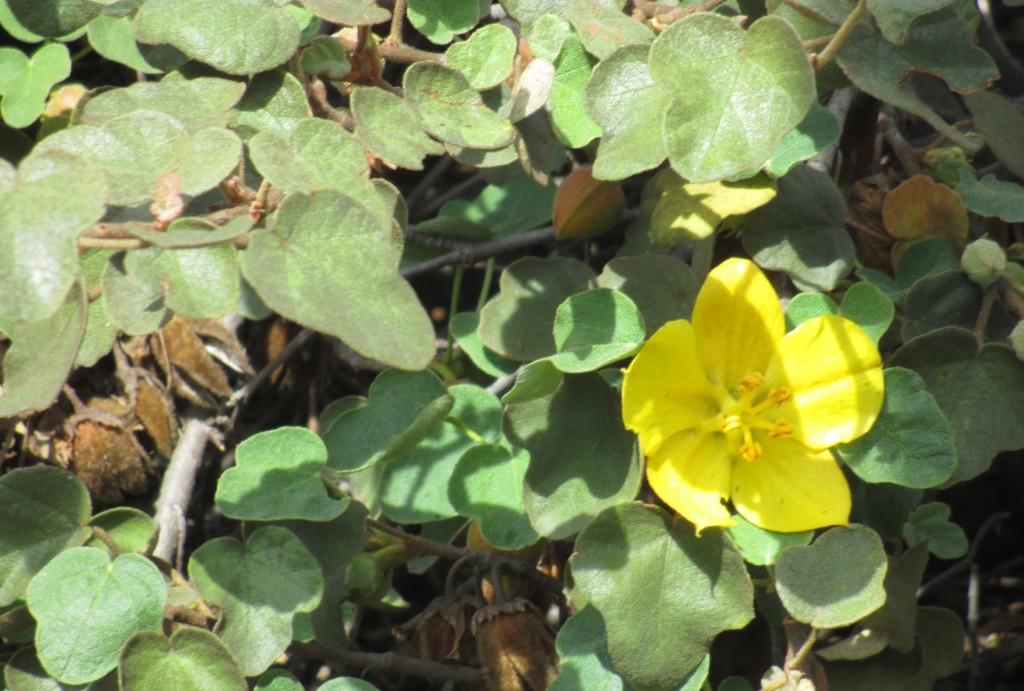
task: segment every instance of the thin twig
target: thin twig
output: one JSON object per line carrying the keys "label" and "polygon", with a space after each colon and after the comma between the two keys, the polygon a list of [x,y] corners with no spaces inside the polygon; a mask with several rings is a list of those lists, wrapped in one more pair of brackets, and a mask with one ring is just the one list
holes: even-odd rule
{"label": "thin twig", "polygon": [[480,174],[476,174],[447,189],[441,194],[427,202],[420,211],[420,215],[425,216],[429,216],[439,209],[447,202],[458,197],[470,189],[486,181]]}
{"label": "thin twig", "polygon": [[325,661],[363,670],[370,669],[381,669],[428,679],[453,681],[470,684],[480,684],[486,680],[486,674],[482,669],[427,661],[391,653],[372,653],[347,650],[311,643],[294,643],[287,649],[291,655]]}
{"label": "thin twig", "polygon": [[406,197],[406,203],[410,210],[415,209],[420,200],[433,185],[437,180],[441,176],[454,164],[454,159],[447,154],[436,161],[415,186]]}
{"label": "thin twig", "polygon": [[1011,311],[1017,320],[1024,320],[1024,298],[1014,288],[1005,276],[999,279],[996,283],[999,294],[1004,306]]}
{"label": "thin twig", "polygon": [[452,252],[433,259],[409,267],[401,271],[401,275],[406,278],[415,277],[454,263],[463,262],[468,264],[483,258],[507,252],[524,249],[528,247],[550,241],[554,239],[554,228],[549,226],[528,232],[496,239],[475,245],[468,249]]}
{"label": "thin twig", "polygon": [[812,64],[816,70],[820,70],[832,60],[865,13],[866,9],[866,0],[858,0],[857,4],[846,18],[824,50],[816,56],[812,56]]}
{"label": "thin twig", "polygon": [[213,427],[205,420],[204,413],[193,407],[186,414],[186,421],[162,481],[160,493],[155,505],[155,520],[160,531],[158,542],[152,554],[157,557],[171,563],[183,540],[185,532],[184,519],[190,503],[196,476],[201,466],[206,444],[214,433]]}
{"label": "thin twig", "polygon": [[247,398],[282,364],[298,351],[312,336],[314,332],[305,327],[266,365],[248,382],[234,393],[227,402],[226,406],[231,409]]}
{"label": "thin twig", "polygon": [[386,40],[396,44],[404,44],[403,29],[407,0],[395,0],[392,15],[390,27],[390,32]]}
{"label": "thin twig", "polygon": [[921,174],[922,170],[920,163],[912,147],[906,140],[895,124],[895,110],[891,105],[883,104],[881,108],[880,124],[883,134],[894,152],[905,172],[910,177]]}

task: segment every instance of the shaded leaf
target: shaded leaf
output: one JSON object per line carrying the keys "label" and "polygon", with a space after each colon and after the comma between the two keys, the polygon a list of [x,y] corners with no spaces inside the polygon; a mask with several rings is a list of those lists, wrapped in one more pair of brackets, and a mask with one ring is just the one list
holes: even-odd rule
{"label": "shaded leaf", "polygon": [[419,114],[403,99],[382,89],[356,86],[351,93],[351,108],[356,123],[355,136],[364,147],[387,163],[399,167],[422,171],[424,156],[444,154],[444,147],[426,135]]}
{"label": "shaded leaf", "polygon": [[464,41],[452,44],[446,51],[447,65],[459,70],[464,74],[473,88],[481,91],[496,86],[502,82],[511,74],[517,47],[516,35],[507,27],[502,24],[488,24],[475,31]]}
{"label": "shaded leaf", "polygon": [[521,451],[514,454],[499,444],[472,445],[461,457],[453,468],[448,488],[448,497],[459,514],[478,520],[481,534],[490,545],[502,550],[518,550],[536,542],[541,538],[532,527],[523,503],[522,487],[529,460],[529,455]]}
{"label": "shaded leaf", "polygon": [[612,288],[623,293],[633,301],[643,318],[648,337],[668,321],[690,318],[698,286],[689,265],[671,256],[646,254],[634,257],[619,257],[608,262],[596,280],[597,287]]}
{"label": "shaded leaf", "polygon": [[979,180],[968,174],[964,173],[956,190],[969,210],[983,216],[994,216],[1011,223],[1018,223],[1024,221],[1024,188],[1017,183],[1002,181],[990,174]]}
{"label": "shaded leaf", "polygon": [[226,691],[244,691],[248,686],[242,672],[225,643],[211,632],[191,626],[185,626],[176,630],[169,640],[158,632],[141,632],[126,643],[120,659],[119,677],[122,689],[158,688],[172,678],[178,691],[207,691],[214,688]]}
{"label": "shaded leaf", "polygon": [[956,523],[949,520],[952,511],[947,504],[940,502],[931,502],[919,506],[912,512],[903,528],[903,536],[909,545],[913,546],[927,541],[928,551],[941,559],[956,559],[966,555],[968,548],[968,541],[963,529]]}

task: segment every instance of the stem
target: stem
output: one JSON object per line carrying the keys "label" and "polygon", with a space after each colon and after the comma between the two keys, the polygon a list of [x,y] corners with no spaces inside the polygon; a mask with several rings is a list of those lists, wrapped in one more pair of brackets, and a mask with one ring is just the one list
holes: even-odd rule
{"label": "stem", "polygon": [[147,247],[150,244],[138,238],[124,239],[118,239],[112,238],[108,239],[84,237],[79,237],[77,241],[77,246],[79,251],[83,251],[91,249],[112,250],[135,250]]}
{"label": "stem", "polygon": [[495,259],[492,255],[487,261],[480,294],[476,309],[477,313],[482,310],[488,299],[495,266]]}
{"label": "stem", "polygon": [[387,41],[400,45],[404,44],[403,29],[407,0],[395,0],[392,15],[389,35]]}
{"label": "stem", "polygon": [[377,668],[434,680],[452,681],[469,684],[483,684],[487,678],[483,669],[426,661],[391,653],[371,653],[340,649],[317,644],[305,643],[293,643],[287,650],[292,655],[331,662],[350,667],[364,670]]}
{"label": "stem", "polygon": [[482,445],[488,443],[487,441],[474,431],[468,427],[465,423],[457,418],[450,416],[446,416],[445,421],[453,425],[468,438],[476,444]]}
{"label": "stem", "polygon": [[832,60],[835,56],[866,11],[866,0],[858,0],[857,4],[834,35],[829,43],[823,51],[813,58],[813,65],[816,70],[820,70]]}
{"label": "stem", "polygon": [[805,662],[818,638],[819,630],[815,628],[811,628],[809,635],[801,647],[794,656],[785,666],[786,671],[799,669]]}
{"label": "stem", "polygon": [[123,554],[123,550],[121,548],[106,530],[98,526],[92,526],[91,529],[93,536],[100,540],[110,550],[111,554],[115,558]]}
{"label": "stem", "polygon": [[446,366],[450,366],[453,358],[453,348],[454,338],[450,326],[450,322],[456,313],[458,307],[458,303],[465,266],[464,264],[457,264],[454,271],[452,293],[449,309],[449,327],[447,331],[447,342],[443,362]]}
{"label": "stem", "polygon": [[464,250],[455,251],[427,261],[409,267],[401,271],[401,275],[408,279],[457,262],[471,263],[482,257],[489,257],[505,252],[520,250],[530,246],[554,240],[554,230],[550,226],[525,233],[501,238],[478,244]]}
{"label": "stem", "polygon": [[990,317],[997,293],[997,286],[994,284],[988,287],[983,294],[983,296],[975,326],[974,333],[979,349],[986,343],[985,334],[988,322]]}

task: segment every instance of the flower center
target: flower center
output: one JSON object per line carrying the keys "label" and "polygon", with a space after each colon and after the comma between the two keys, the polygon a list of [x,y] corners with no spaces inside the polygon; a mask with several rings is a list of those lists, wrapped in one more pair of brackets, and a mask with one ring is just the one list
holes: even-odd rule
{"label": "flower center", "polygon": [[753,438],[753,429],[766,430],[770,438],[782,438],[791,436],[793,432],[791,425],[783,418],[767,419],[776,409],[793,399],[793,395],[788,388],[773,388],[763,398],[757,395],[763,384],[764,378],[762,374],[756,372],[748,375],[740,381],[740,399],[730,406],[731,410],[721,415],[718,428],[724,433],[740,432],[742,439],[740,454],[749,461],[757,461],[763,456],[762,445]]}

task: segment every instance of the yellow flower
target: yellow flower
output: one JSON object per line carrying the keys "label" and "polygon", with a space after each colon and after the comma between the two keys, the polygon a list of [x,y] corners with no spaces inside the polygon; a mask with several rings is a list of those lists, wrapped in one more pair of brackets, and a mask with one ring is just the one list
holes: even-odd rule
{"label": "yellow flower", "polygon": [[729,500],[743,517],[762,528],[786,533],[848,523],[851,501],[848,483],[827,448],[862,436],[875,422],[883,400],[883,378],[878,348],[856,324],[834,314],[809,320],[787,334],[779,298],[763,273],[752,262],[732,258],[714,269],[697,297],[692,319],[668,322],[649,339],[626,371],[623,384],[623,415],[626,427],[638,434],[647,462],[647,477],[657,496],[700,529],[734,524],[724,500]]}

